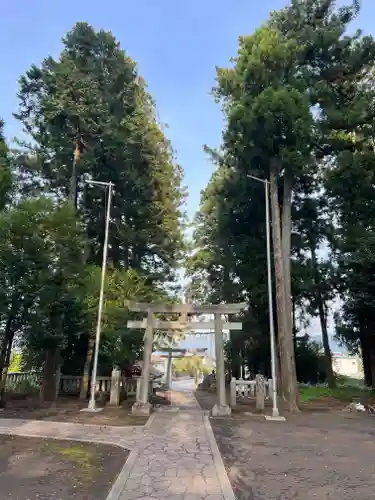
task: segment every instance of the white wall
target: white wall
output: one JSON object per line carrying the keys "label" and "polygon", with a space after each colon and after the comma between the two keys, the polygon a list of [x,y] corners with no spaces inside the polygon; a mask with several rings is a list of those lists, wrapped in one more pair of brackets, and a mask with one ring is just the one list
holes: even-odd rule
{"label": "white wall", "polygon": [[345,376],[356,378],[363,378],[364,374],[363,373],[362,365],[361,361],[359,357],[351,356],[333,356],[332,362],[333,368],[336,373],[340,375]]}

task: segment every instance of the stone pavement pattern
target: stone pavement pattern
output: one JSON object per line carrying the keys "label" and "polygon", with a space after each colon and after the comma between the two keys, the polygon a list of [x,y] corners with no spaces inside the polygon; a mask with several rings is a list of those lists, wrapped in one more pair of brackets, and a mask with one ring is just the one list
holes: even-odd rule
{"label": "stone pavement pattern", "polygon": [[197,407],[196,401],[192,394],[186,393],[175,394],[172,403],[179,405],[182,411],[174,413],[172,408],[156,414],[155,418],[149,430],[142,439],[142,447],[119,500],[152,499],[190,500],[224,500],[204,422],[203,412]]}
{"label": "stone pavement pattern", "polygon": [[173,393],[172,406],[155,413],[150,428],[134,427],[113,427],[82,424],[10,419],[0,419],[0,434],[13,434],[40,437],[52,437],[62,439],[70,439],[119,445],[127,449],[137,451],[135,461],[118,500],[159,500],[163,499],[178,500],[225,500],[204,421],[204,415],[192,393],[185,393]]}

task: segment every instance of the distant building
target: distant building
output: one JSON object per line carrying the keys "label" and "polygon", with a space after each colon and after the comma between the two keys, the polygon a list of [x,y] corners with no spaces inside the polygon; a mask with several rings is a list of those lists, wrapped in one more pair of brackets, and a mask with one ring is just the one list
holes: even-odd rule
{"label": "distant building", "polygon": [[360,379],[364,377],[363,367],[361,358],[358,356],[353,356],[343,353],[339,353],[335,352],[337,353],[332,353],[332,364],[334,372],[340,375],[348,377],[356,378]]}

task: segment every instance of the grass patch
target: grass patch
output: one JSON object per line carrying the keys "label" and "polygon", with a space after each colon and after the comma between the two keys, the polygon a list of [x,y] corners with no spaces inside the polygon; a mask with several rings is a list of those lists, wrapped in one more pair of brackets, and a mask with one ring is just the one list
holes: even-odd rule
{"label": "grass patch", "polygon": [[45,451],[64,458],[71,463],[77,473],[82,484],[90,484],[95,478],[96,474],[101,473],[101,467],[98,466],[100,456],[100,452],[96,448],[94,444],[88,443],[75,443],[69,442],[65,445],[58,442],[49,441],[45,443]]}
{"label": "grass patch", "polygon": [[336,399],[343,402],[350,402],[354,399],[358,399],[362,400],[364,398],[368,399],[369,397],[374,396],[372,392],[362,387],[358,386],[351,385],[341,386],[332,389],[325,387],[317,387],[313,386],[309,387],[300,387],[300,401],[305,402],[331,398]]}

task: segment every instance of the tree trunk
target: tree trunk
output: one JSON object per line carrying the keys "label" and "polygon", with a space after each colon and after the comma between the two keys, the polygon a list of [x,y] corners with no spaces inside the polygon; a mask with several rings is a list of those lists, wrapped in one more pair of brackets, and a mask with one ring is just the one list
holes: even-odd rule
{"label": "tree trunk", "polygon": [[322,340],[323,344],[325,361],[328,386],[333,389],[336,385],[336,382],[332,365],[332,356],[329,343],[329,339],[327,325],[327,315],[325,309],[320,287],[321,285],[316,256],[316,250],[314,242],[311,238],[310,244],[311,256],[315,286],[315,296],[317,303],[322,336]]}
{"label": "tree trunk", "polygon": [[6,354],[7,351],[8,341],[9,340],[6,334],[5,332],[1,343],[0,352],[0,382],[2,378],[2,375],[4,369]]}
{"label": "tree trunk", "polygon": [[[297,383],[293,333],[292,314],[291,289],[291,267],[290,263],[291,251],[291,234],[292,222],[291,215],[292,193],[292,179],[287,175],[285,175],[284,182],[283,204],[282,223],[282,256],[283,266],[284,288],[285,324],[285,342],[286,356],[288,359],[288,372],[286,377],[288,405],[290,411],[294,412],[298,411],[298,405],[299,395]],[[283,373],[283,366],[281,370]]]}
{"label": "tree trunk", "polygon": [[371,364],[369,354],[368,352],[364,353],[364,351],[362,354],[362,358],[364,374],[364,382],[367,387],[371,387],[372,383],[372,375]]}
{"label": "tree trunk", "polygon": [[332,365],[332,357],[330,348],[329,341],[327,326],[327,317],[324,311],[323,305],[321,301],[318,304],[319,316],[322,335],[323,344],[325,360],[328,385],[331,389],[336,387],[336,382],[334,373]]}
{"label": "tree trunk", "polygon": [[5,392],[7,377],[10,361],[14,334],[12,332],[8,337],[8,341],[6,347],[5,355],[2,372],[1,371],[0,390],[0,408],[5,408]]}
{"label": "tree trunk", "polygon": [[295,359],[295,338],[293,326],[293,309],[292,300],[291,277],[291,243],[292,221],[291,208],[292,210],[292,180],[289,175],[285,174],[284,179],[283,200],[282,223],[282,241],[283,263],[283,267],[285,279],[285,305],[287,326],[286,337],[289,345],[293,377],[295,387],[293,390],[296,394],[296,403],[299,404],[299,394],[297,386],[297,379]]}
{"label": "tree trunk", "polygon": [[297,333],[296,318],[296,302],[294,296],[292,298],[292,329],[294,342],[295,342]]}
{"label": "tree trunk", "polygon": [[89,383],[90,369],[93,353],[95,343],[94,339],[90,334],[88,341],[88,345],[86,357],[83,370],[83,374],[82,379],[80,391],[80,399],[85,399],[88,397]]}
{"label": "tree trunk", "polygon": [[0,354],[0,408],[5,408],[5,402],[4,398],[5,394],[5,389],[8,370],[10,359],[14,336],[13,325],[13,304],[5,326],[4,336],[1,347]]}
{"label": "tree trunk", "polygon": [[371,343],[366,335],[366,331],[362,328],[360,328],[359,338],[360,340],[361,351],[363,364],[364,376],[364,381],[366,386],[371,387],[372,385],[372,378],[371,361],[370,357],[371,347]]}
{"label": "tree trunk", "polygon": [[371,321],[370,323],[366,329],[366,340],[367,340],[366,344],[371,374],[371,381],[370,385],[374,390],[375,388],[375,339],[373,323]]}
{"label": "tree trunk", "polygon": [[374,390],[375,388],[375,357],[374,346],[371,346],[370,356],[371,374],[371,386]]}
{"label": "tree trunk", "polygon": [[59,348],[51,348],[46,351],[46,356],[44,365],[43,370],[43,376],[41,386],[40,397],[42,401],[49,401],[54,402],[56,399],[56,387],[60,365]]}
{"label": "tree trunk", "polygon": [[82,142],[79,128],[78,124],[76,130],[75,147],[73,157],[71,177],[70,182],[69,195],[69,199],[75,209],[77,209],[78,202],[77,175],[77,164],[80,158],[81,153],[82,149]]}
{"label": "tree trunk", "polygon": [[76,166],[77,162],[76,159],[76,155],[74,155],[74,158],[72,164],[72,170],[70,182],[69,195],[69,199],[74,208],[77,209],[77,185]]}
{"label": "tree trunk", "polygon": [[280,366],[282,386],[282,390],[288,401],[288,408],[290,412],[298,412],[297,395],[297,388],[295,376],[295,368],[293,369],[294,354],[292,334],[288,335],[288,324],[285,295],[285,278],[280,223],[280,210],[278,196],[277,169],[272,165],[270,176],[271,209],[272,215],[272,227],[276,283],[277,314],[278,318],[278,337],[280,352]]}
{"label": "tree trunk", "polygon": [[56,406],[60,390],[61,374],[61,364],[60,349],[58,349],[57,356],[57,361],[55,373],[55,391],[53,404],[55,408]]}
{"label": "tree trunk", "polygon": [[292,335],[293,325],[292,315],[291,284],[291,241],[292,219],[291,215],[292,195],[292,184],[291,180],[285,173],[284,180],[283,198],[282,221],[282,246],[284,278],[285,294],[285,304],[287,327],[287,335]]}
{"label": "tree trunk", "polygon": [[2,376],[2,375],[6,362],[6,358],[9,344],[11,344],[10,347],[12,347],[13,340],[14,334],[12,330],[13,318],[13,306],[9,313],[7,321],[5,325],[4,335],[1,346],[0,353],[0,381]]}

